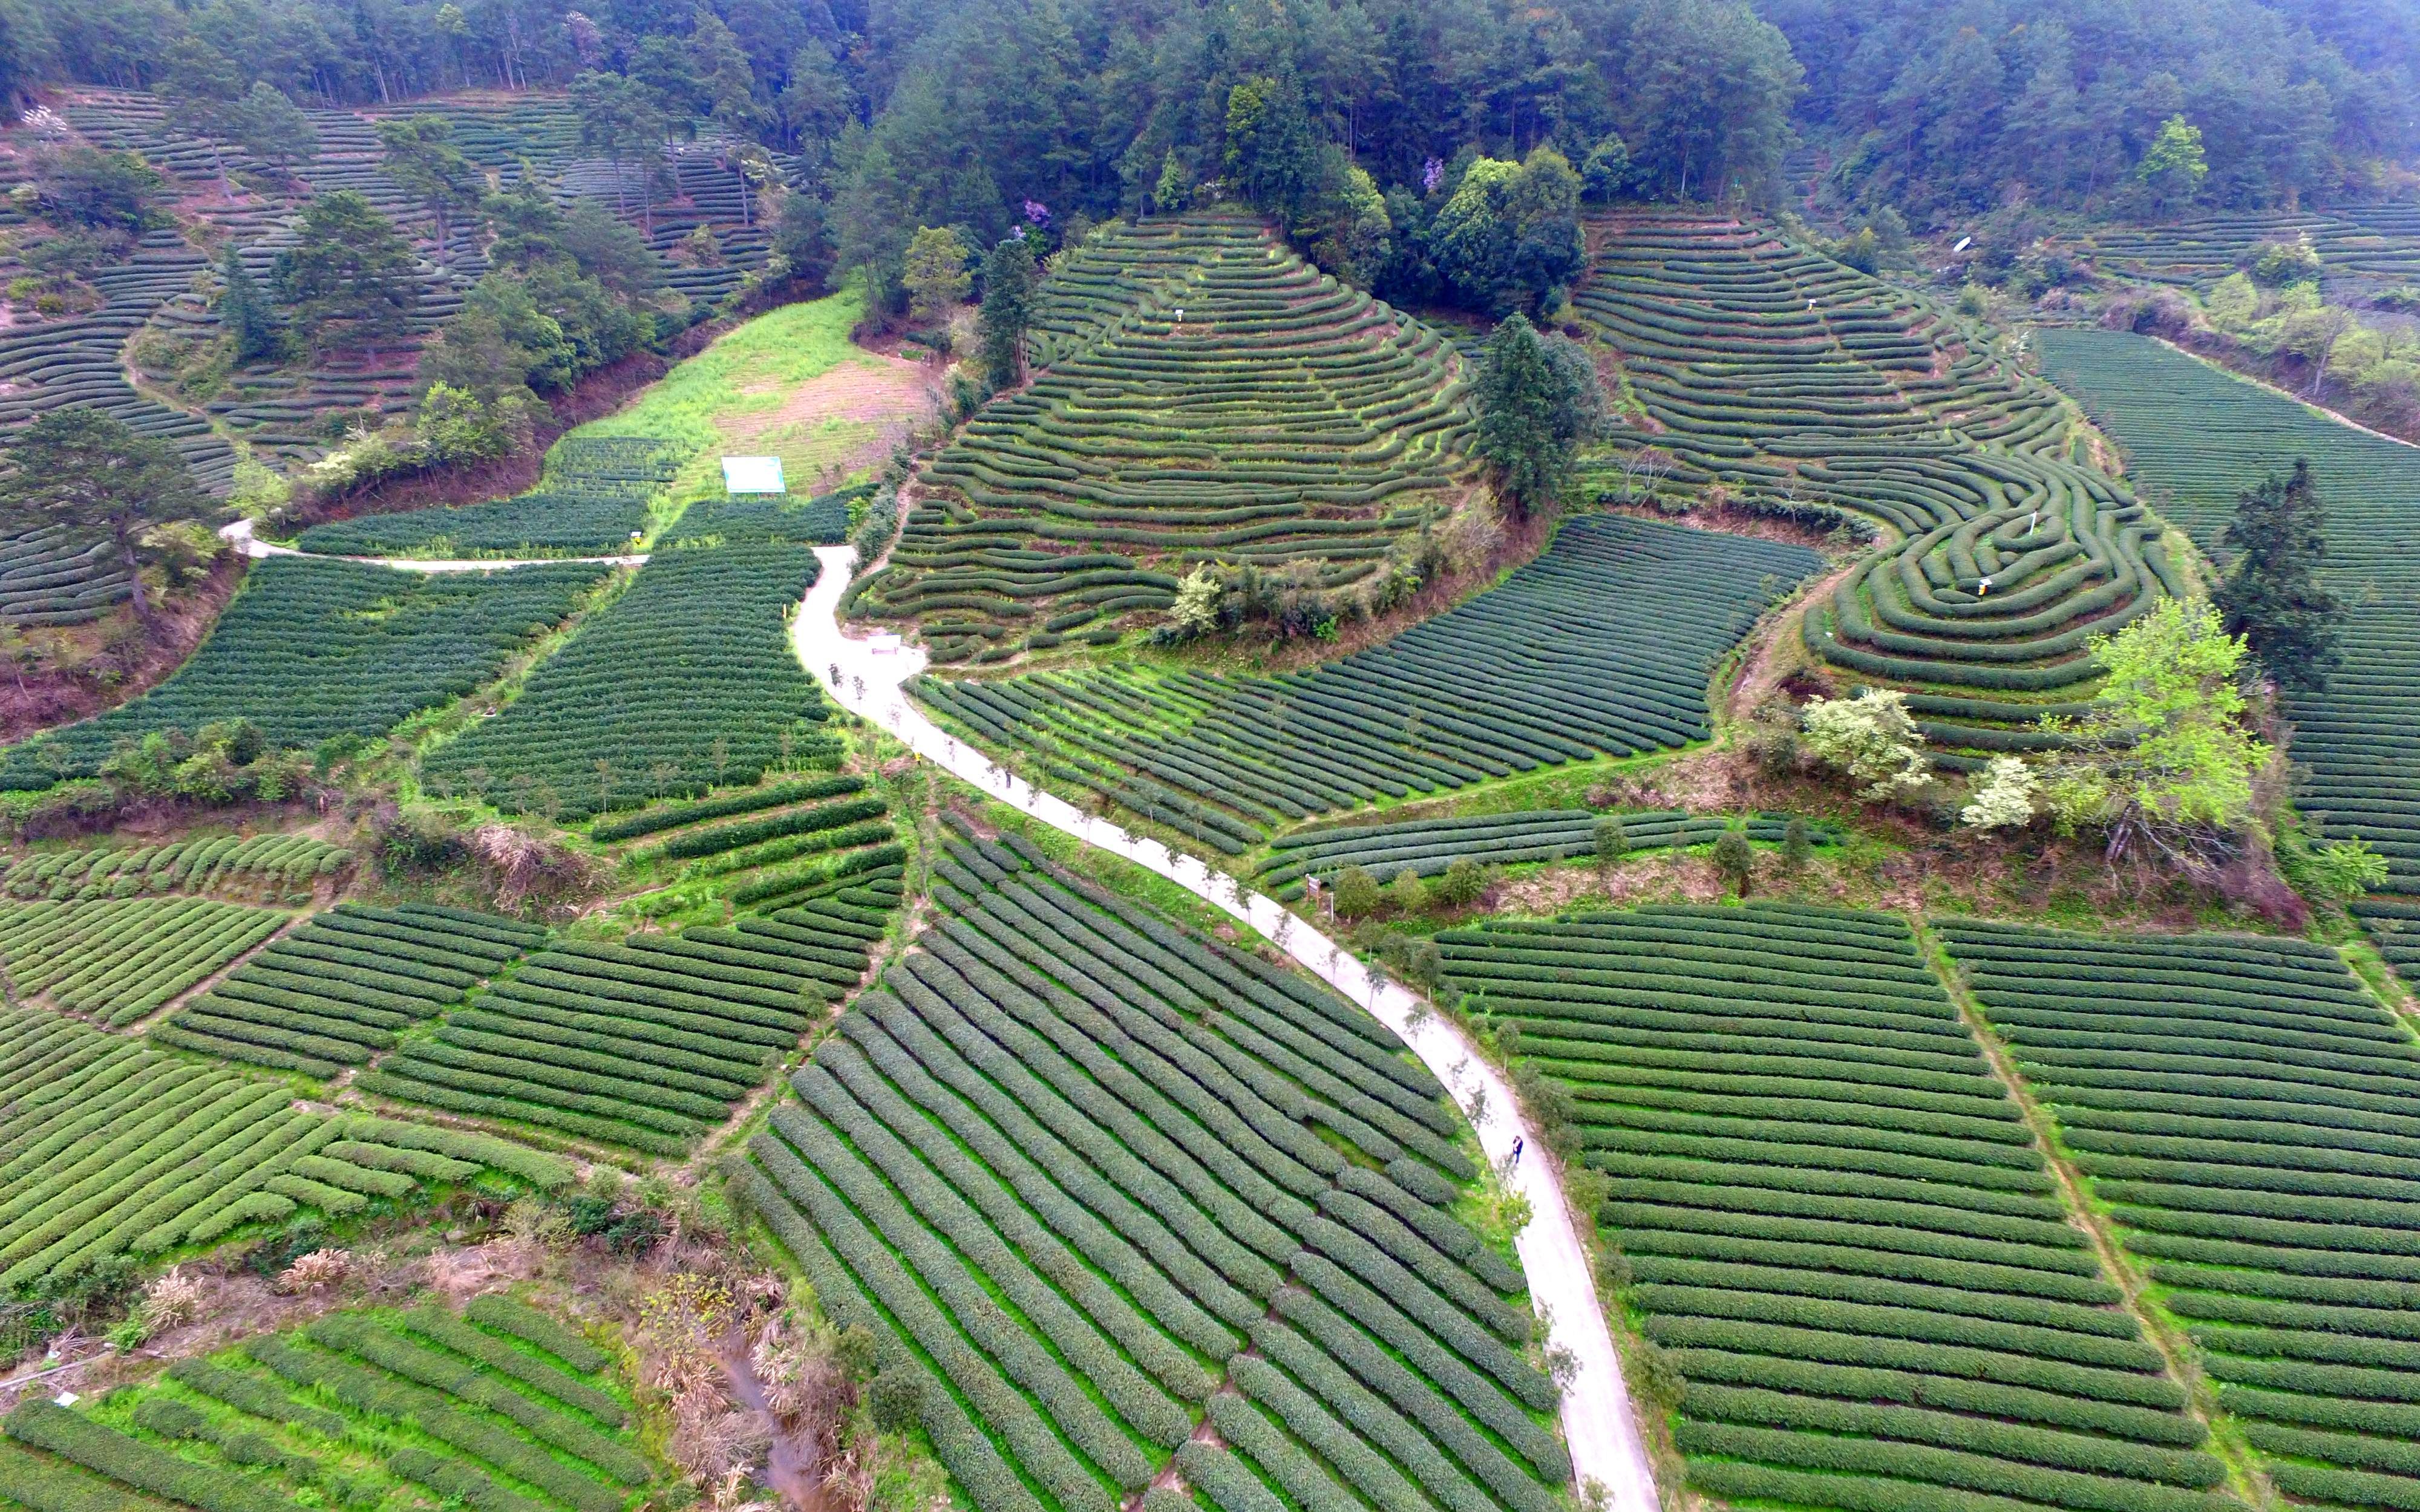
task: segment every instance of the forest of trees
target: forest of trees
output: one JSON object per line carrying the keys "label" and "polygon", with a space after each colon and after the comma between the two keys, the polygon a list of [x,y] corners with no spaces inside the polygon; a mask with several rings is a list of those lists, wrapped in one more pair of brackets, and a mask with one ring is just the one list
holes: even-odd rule
{"label": "forest of trees", "polygon": [[388,102],[457,87],[569,86],[589,113],[700,123],[800,156],[808,183],[785,230],[799,263],[867,269],[889,294],[918,228],[947,225],[978,249],[1022,226],[1054,239],[1071,225],[1183,203],[1214,185],[1259,203],[1322,265],[1403,300],[1450,299],[1490,313],[1550,304],[1579,258],[1572,215],[1579,197],[1772,198],[1790,162],[1850,214],[1892,208],[1921,230],[2009,203],[2126,214],[2304,203],[2376,190],[2411,148],[2414,10],[2406,0],[0,0],[0,100],[54,79],[150,89],[200,52],[236,61],[235,95],[265,86],[302,103]]}

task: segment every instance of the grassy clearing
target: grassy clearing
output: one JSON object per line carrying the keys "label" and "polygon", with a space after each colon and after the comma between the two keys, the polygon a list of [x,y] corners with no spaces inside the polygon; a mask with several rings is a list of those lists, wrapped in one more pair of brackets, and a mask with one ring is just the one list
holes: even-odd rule
{"label": "grassy clearing", "polygon": [[[756,434],[760,424],[779,411],[792,390],[850,362],[876,367],[880,360],[851,346],[848,334],[864,311],[861,287],[853,283],[825,299],[784,306],[741,325],[676,367],[627,408],[570,431],[566,440],[621,437],[676,440],[695,453],[665,495],[675,506],[699,496],[718,474],[720,452],[740,436]],[[804,481],[819,460],[807,444],[778,447],[790,478]]]}

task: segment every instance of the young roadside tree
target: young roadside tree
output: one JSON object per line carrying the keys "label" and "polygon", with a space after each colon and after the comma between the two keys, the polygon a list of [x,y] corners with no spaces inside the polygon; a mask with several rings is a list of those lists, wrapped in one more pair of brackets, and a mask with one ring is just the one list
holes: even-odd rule
{"label": "young roadside tree", "polygon": [[1727,830],[1716,840],[1713,852],[1713,860],[1718,873],[1733,886],[1739,897],[1745,898],[1752,882],[1755,860],[1754,848],[1745,834],[1738,830]]}
{"label": "young roadside tree", "polygon": [[1600,868],[1608,872],[1622,861],[1630,847],[1624,822],[1618,814],[1597,820],[1592,830],[1593,853]]}
{"label": "young roadside tree", "polygon": [[2209,173],[2202,131],[2180,114],[2168,116],[2136,165],[2133,177],[2148,193],[2153,208],[2164,212],[2190,203],[2199,191]]}
{"label": "young roadside tree", "polygon": [[996,389],[1010,387],[1022,376],[1023,341],[1029,326],[1037,281],[1037,270],[1030,244],[1023,236],[1012,236],[1000,241],[985,256],[982,266],[984,291],[978,320],[981,355],[990,384]]}
{"label": "young roadside tree", "polygon": [[2255,826],[2254,779],[2272,753],[2244,725],[2247,703],[2238,679],[2249,652],[2243,640],[2226,633],[2215,606],[2166,598],[2113,637],[2096,637],[2092,647],[2107,676],[2084,716],[2074,720],[2046,718],[2045,729],[2069,737],[2069,747],[2052,765],[2042,785],[2051,811],[2064,833],[2088,827],[2105,832],[2108,859],[2151,852],[2191,876],[2206,877],[2240,849],[2242,834]]}
{"label": "young roadside tree", "polygon": [[901,283],[909,294],[911,316],[920,320],[943,319],[970,292],[972,279],[968,268],[970,251],[953,228],[920,227],[907,247]]}
{"label": "young roadside tree", "polygon": [[0,452],[0,510],[19,530],[54,524],[108,536],[130,576],[133,611],[147,627],[154,623],[154,612],[142,581],[144,537],[156,527],[202,516],[210,504],[170,442],[139,435],[122,422],[91,407],[73,406],[49,411],[20,432]]}
{"label": "young roadside tree", "polygon": [[2005,755],[1992,758],[1982,779],[1975,786],[1970,803],[1961,811],[1961,822],[1975,829],[2020,828],[2033,821],[2039,783],[2028,765],[2019,757]]}
{"label": "young roadside tree", "polygon": [[417,115],[405,119],[378,121],[377,132],[383,150],[382,167],[392,179],[428,211],[435,224],[439,264],[450,262],[451,229],[455,216],[477,209],[486,190],[484,177],[453,142],[450,123],[440,116]]}
{"label": "young roadside tree", "polygon": [[1803,816],[1792,816],[1785,825],[1781,854],[1785,870],[1793,874],[1803,870],[1813,856],[1813,838],[1811,827]]}
{"label": "young roadside tree", "polygon": [[1209,563],[1202,563],[1179,582],[1177,593],[1170,612],[1170,625],[1187,639],[1208,634],[1217,628],[1225,585],[1215,568]]}
{"label": "young roadside tree", "polygon": [[280,347],[279,338],[267,300],[240,258],[236,248],[231,242],[223,255],[221,269],[225,287],[219,304],[220,325],[232,340],[234,362],[241,363],[274,355]]}
{"label": "young roadside tree", "polygon": [[1474,450],[1489,465],[1498,495],[1520,518],[1551,506],[1562,495],[1579,444],[1603,426],[1606,401],[1591,364],[1575,344],[1559,336],[1542,338],[1525,316],[1515,312],[1500,323],[1487,344],[1476,393],[1478,422]]}
{"label": "young roadside tree", "polygon": [[2239,496],[2236,515],[2222,537],[2222,545],[2240,553],[2212,597],[2226,634],[2245,639],[2255,658],[2283,692],[2319,693],[2341,659],[2338,639],[2344,607],[2319,580],[2325,555],[2321,506],[2306,459],[2297,459],[2287,475],[2271,474]]}
{"label": "young roadside tree", "polygon": [[280,295],[316,351],[326,352],[355,347],[373,352],[380,343],[407,335],[419,295],[414,260],[409,242],[358,192],[339,191],[315,197],[297,222],[295,243],[278,255],[275,279]]}
{"label": "young roadside tree", "polygon": [[1908,710],[1903,691],[1869,688],[1848,702],[1817,698],[1807,703],[1802,715],[1803,746],[1809,754],[1859,784],[1859,796],[1869,802],[1885,802],[1911,795],[1931,779],[1930,762],[1923,749],[1923,740]]}

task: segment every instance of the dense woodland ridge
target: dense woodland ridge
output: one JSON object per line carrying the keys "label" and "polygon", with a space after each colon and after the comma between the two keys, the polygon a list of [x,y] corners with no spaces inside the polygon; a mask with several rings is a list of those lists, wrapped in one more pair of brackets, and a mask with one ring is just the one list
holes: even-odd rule
{"label": "dense woodland ridge", "polygon": [[[2419,229],[2409,5],[1590,3],[529,6],[0,0],[0,1512],[2412,1512],[2420,1498],[2413,1212],[2420,1191],[2420,662],[2401,554],[2420,489]],[[788,492],[729,492],[729,455],[777,456]]]}

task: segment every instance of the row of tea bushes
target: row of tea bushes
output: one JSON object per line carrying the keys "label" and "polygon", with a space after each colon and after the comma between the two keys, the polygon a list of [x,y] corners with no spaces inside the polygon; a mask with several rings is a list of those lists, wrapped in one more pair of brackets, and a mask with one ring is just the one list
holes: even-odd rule
{"label": "row of tea bushes", "polygon": [[341,1219],[410,1200],[427,1183],[493,1182],[553,1189],[570,1182],[570,1168],[557,1159],[494,1137],[392,1119],[330,1116],[298,1109],[287,1083],[164,1053],[39,1009],[0,1009],[0,1293],[31,1287],[115,1255],[155,1256],[282,1223],[305,1211]]}
{"label": "row of tea bushes", "polygon": [[1692,1486],[1718,1499],[1867,1512],[1879,1507],[2042,1505],[2088,1512],[2240,1512],[2200,1424],[2068,1211],[2015,1103],[1898,917],[1778,904],[1723,908],[1659,906],[1442,933],[1447,977],[1515,1055],[1562,1090],[1584,1160],[1610,1183],[1598,1222],[1629,1268],[1620,1303],[1683,1381],[1672,1432]]}
{"label": "row of tea bushes", "polygon": [[489,914],[411,903],[390,909],[348,903],[313,918],[229,975],[152,1032],[159,1043],[325,1078],[395,1046],[400,1032],[462,1000],[469,989],[545,940],[546,931]]}
{"label": "row of tea bushes", "polygon": [[2321,692],[2287,697],[2292,758],[2310,771],[2296,802],[2337,835],[2358,835],[2389,858],[2391,894],[2420,901],[2420,580],[2401,542],[2412,498],[2420,492],[2420,455],[2405,445],[2375,436],[2153,341],[2118,332],[2044,330],[2037,338],[2047,374],[2071,391],[2124,452],[2130,474],[2141,486],[2161,490],[2166,510],[2207,550],[2216,552],[2240,494],[2299,458],[2309,461],[2323,511],[2326,555],[2321,577],[2345,605],[2341,662]]}
{"label": "row of tea bushes", "polygon": [[0,756],[0,790],[41,789],[68,778],[91,776],[119,742],[171,729],[191,734],[211,721],[249,719],[274,748],[311,748],[334,737],[377,738],[411,715],[469,694],[494,677],[511,653],[567,617],[580,595],[600,580],[603,569],[586,565],[544,565],[494,573],[426,574],[342,562],[280,556],[259,562],[199,650],[167,681],[105,714],[19,744]]}
{"label": "row of tea bushes", "polygon": [[142,1019],[220,970],[287,924],[290,916],[279,911],[200,899],[180,898],[80,903],[0,903],[0,966],[12,995],[22,1001],[37,998],[117,1027]]}
{"label": "row of tea bushes", "polygon": [[909,686],[926,702],[1023,762],[1231,855],[1247,851],[1285,822],[1571,762],[1670,748],[1710,734],[1707,691],[1714,668],[1774,600],[1818,567],[1821,558],[1800,547],[1609,515],[1566,521],[1546,552],[1492,590],[1376,647],[1299,673],[1270,677],[1114,668],[982,682],[921,678]]}
{"label": "row of tea bushes", "polygon": [[944,1464],[981,1512],[1109,1512],[1172,1468],[1218,1507],[1549,1512],[1571,1460],[1551,1428],[1555,1387],[1522,1350],[1531,1335],[1518,1271],[1448,1211],[1477,1174],[1444,1091],[1376,1022],[1334,994],[1059,873],[1016,841],[959,845],[937,864],[941,920],[849,1011],[751,1147],[756,1162],[738,1192],[804,1270],[834,1320],[872,1327],[883,1364],[924,1376],[923,1425]]}
{"label": "row of tea bushes", "polygon": [[2303,1503],[2406,1509],[2420,1496],[2420,1354],[2411,1323],[2420,1292],[2420,1054],[2408,1026],[2376,1001],[2333,950],[2297,939],[2213,935],[2116,938],[1980,922],[1949,922],[1942,932],[1991,1022],[2012,1045],[2019,1071],[2055,1113],[2064,1144],[2152,1285],[2152,1300],[2196,1346],[2200,1366],[2278,1489]]}

